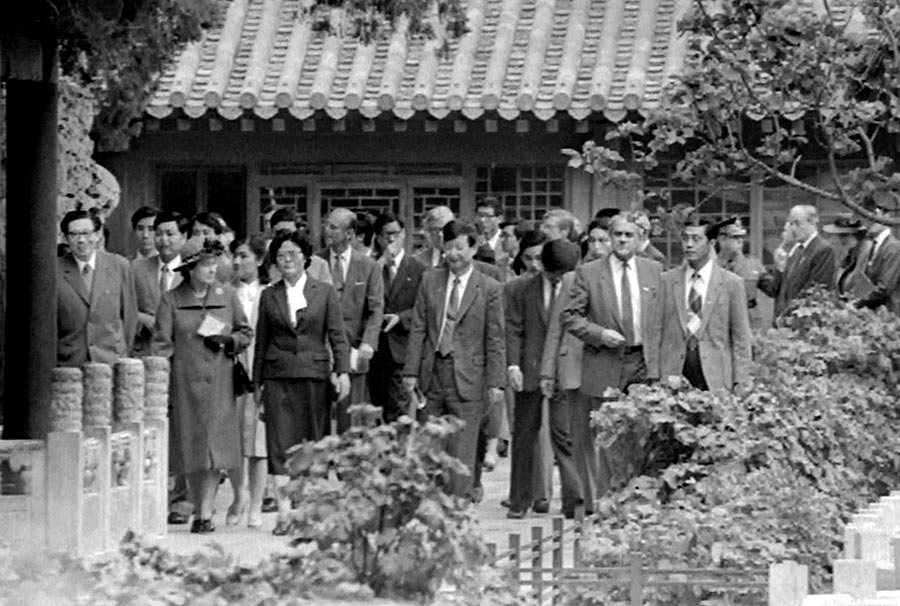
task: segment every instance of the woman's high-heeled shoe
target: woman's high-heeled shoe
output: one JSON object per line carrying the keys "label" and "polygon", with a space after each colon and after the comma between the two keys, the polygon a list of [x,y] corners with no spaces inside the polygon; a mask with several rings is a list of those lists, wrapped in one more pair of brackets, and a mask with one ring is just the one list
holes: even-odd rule
{"label": "woman's high-heeled shoe", "polygon": [[289,534],[291,529],[291,522],[287,519],[282,518],[278,518],[274,528],[272,534],[276,536],[285,536]]}
{"label": "woman's high-heeled shoe", "polygon": [[195,518],[191,526],[190,531],[192,533],[198,534],[209,533],[213,532],[215,529],[211,519],[207,519]]}

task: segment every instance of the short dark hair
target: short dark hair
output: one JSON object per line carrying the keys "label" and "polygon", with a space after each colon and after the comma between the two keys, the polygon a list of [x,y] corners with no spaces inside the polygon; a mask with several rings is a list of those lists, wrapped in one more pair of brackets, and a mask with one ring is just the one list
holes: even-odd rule
{"label": "short dark hair", "polygon": [[578,245],[563,239],[558,239],[544,244],[541,255],[541,259],[544,270],[554,273],[557,272],[568,272],[574,270],[580,258],[580,249]]}
{"label": "short dark hair", "polygon": [[492,208],[496,217],[503,218],[503,210],[501,201],[497,197],[488,195],[480,198],[476,201],[475,208],[477,212],[477,208],[487,207]]}
{"label": "short dark hair", "polygon": [[253,235],[233,240],[229,246],[231,252],[233,255],[240,246],[245,245],[261,260],[264,259],[267,253],[267,246],[266,239],[260,235]]}
{"label": "short dark hair", "polygon": [[223,218],[218,213],[212,212],[201,212],[194,215],[190,222],[189,230],[192,234],[196,224],[201,224],[213,229],[216,235],[221,235],[227,225]]}
{"label": "short dark hair", "polygon": [[355,232],[357,236],[362,236],[364,246],[371,246],[374,233],[373,224],[369,217],[368,213],[356,213],[356,230]]}
{"label": "short dark hair", "polygon": [[159,212],[156,208],[149,206],[141,206],[131,215],[131,223],[133,230],[136,230],[139,222],[148,218],[155,218]]}
{"label": "short dark hair", "polygon": [[593,229],[600,229],[604,231],[609,231],[610,221],[606,220],[594,218],[588,225],[585,235],[589,234]]}
{"label": "short dark hair", "polygon": [[547,240],[546,234],[540,230],[534,229],[523,234],[523,235],[519,245],[520,249],[524,251],[525,249],[544,244]]}
{"label": "short dark hair", "polygon": [[156,229],[162,224],[170,222],[176,223],[178,231],[183,234],[187,234],[189,225],[188,219],[178,211],[164,210],[157,213],[154,222],[154,229]]}
{"label": "short dark hair", "polygon": [[274,229],[275,225],[281,222],[292,222],[298,226],[302,223],[299,213],[295,209],[288,207],[281,207],[274,211],[269,220],[269,228]]}
{"label": "short dark hair", "polygon": [[466,236],[470,247],[474,247],[476,245],[478,233],[476,227],[472,224],[453,220],[447,223],[442,230],[443,241],[446,243],[456,239],[461,236]]}
{"label": "short dark hair", "polygon": [[311,262],[312,256],[312,246],[307,235],[299,231],[288,232],[275,237],[271,243],[268,252],[269,258],[272,263],[276,262],[278,252],[284,243],[291,242],[297,245],[301,250],[305,258],[304,269],[308,268]]}
{"label": "short dark hair", "polygon": [[389,211],[382,212],[376,219],[373,226],[373,231],[376,236],[380,235],[385,226],[394,222],[398,223],[402,230],[406,227],[404,223],[393,211],[387,210]]}
{"label": "short dark hair", "polygon": [[691,214],[684,223],[683,228],[692,227],[704,227],[704,234],[708,239],[713,240],[717,238],[718,234],[718,224],[715,224],[707,218],[703,217],[699,217],[695,214]]}
{"label": "short dark hair", "polygon": [[89,219],[92,221],[95,233],[103,228],[103,224],[98,214],[90,212],[86,210],[74,210],[66,213],[60,223],[61,230],[64,235],[68,235],[68,229],[70,224],[75,221],[85,219]]}

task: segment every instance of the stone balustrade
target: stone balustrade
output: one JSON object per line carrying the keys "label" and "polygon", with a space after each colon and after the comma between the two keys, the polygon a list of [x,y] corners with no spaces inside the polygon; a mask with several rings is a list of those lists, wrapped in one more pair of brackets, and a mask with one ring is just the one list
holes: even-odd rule
{"label": "stone balustrade", "polygon": [[121,359],[112,367],[91,362],[82,368],[56,368],[51,373],[50,433],[45,441],[0,441],[0,538],[16,546],[91,556],[111,551],[129,530],[147,536],[163,536],[166,532],[168,451],[168,402],[169,362],[164,358],[151,357],[140,359]]}

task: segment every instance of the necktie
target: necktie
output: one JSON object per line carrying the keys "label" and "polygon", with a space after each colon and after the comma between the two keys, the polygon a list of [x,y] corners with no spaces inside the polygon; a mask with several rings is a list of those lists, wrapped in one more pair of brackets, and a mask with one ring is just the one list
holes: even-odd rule
{"label": "necktie", "polygon": [[167,292],[169,283],[168,278],[168,272],[170,271],[167,265],[161,265],[160,270],[159,289],[160,293]]}
{"label": "necktie", "polygon": [[459,305],[459,290],[460,280],[458,277],[454,279],[446,311],[446,317],[442,334],[441,335],[437,350],[442,356],[447,356],[453,353],[453,336]]}
{"label": "necktie", "polygon": [[621,293],[622,327],[625,340],[625,346],[630,346],[635,344],[635,338],[633,312],[633,307],[629,275],[628,277],[629,266],[628,262],[622,262],[622,272],[620,289]]}
{"label": "necktie", "polygon": [[82,269],[82,277],[86,290],[90,295],[92,288],[92,268],[90,264],[85,264]]}
{"label": "necktie", "polygon": [[333,279],[334,285],[339,294],[342,293],[344,286],[344,272],[342,260],[342,256],[338,254],[335,254],[333,266]]}
{"label": "necktie", "polygon": [[696,288],[697,283],[700,279],[700,275],[699,272],[694,272],[691,281],[691,287],[689,292],[688,303],[689,310],[699,317],[702,309],[702,299],[699,292]]}
{"label": "necktie", "polygon": [[548,313],[552,312],[557,294],[557,290],[559,285],[559,280],[550,280],[550,293],[549,302],[547,310]]}
{"label": "necktie", "polygon": [[384,283],[384,287],[385,293],[389,289],[393,278],[393,267],[394,263],[392,259],[385,262],[383,274]]}
{"label": "necktie", "polygon": [[872,266],[875,256],[878,246],[878,241],[873,240],[869,250],[869,252],[866,263],[866,267]]}

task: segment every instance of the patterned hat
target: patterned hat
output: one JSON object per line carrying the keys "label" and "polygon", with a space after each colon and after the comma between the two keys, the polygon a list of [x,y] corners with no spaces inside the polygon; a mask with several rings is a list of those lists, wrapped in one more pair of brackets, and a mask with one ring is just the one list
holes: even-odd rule
{"label": "patterned hat", "polygon": [[189,239],[183,246],[180,253],[182,260],[182,265],[175,269],[178,271],[189,269],[199,262],[206,259],[213,258],[223,255],[225,251],[224,245],[217,239],[210,237],[203,237],[197,236]]}

